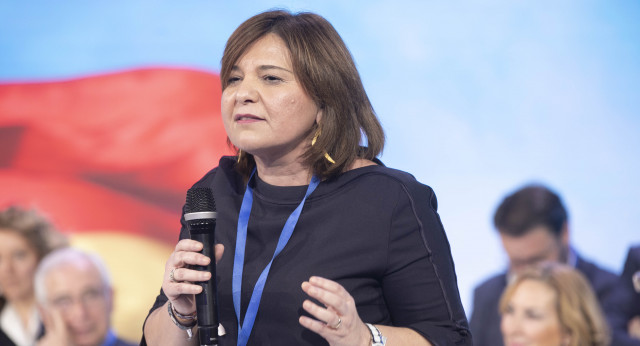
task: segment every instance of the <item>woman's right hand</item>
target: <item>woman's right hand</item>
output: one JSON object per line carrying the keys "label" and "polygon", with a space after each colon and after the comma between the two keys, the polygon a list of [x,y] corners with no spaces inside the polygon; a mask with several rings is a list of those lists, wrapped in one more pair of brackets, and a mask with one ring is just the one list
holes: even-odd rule
{"label": "woman's right hand", "polygon": [[[202,292],[202,287],[194,282],[206,281],[211,277],[211,273],[189,269],[189,266],[197,265],[204,266],[210,264],[210,258],[200,253],[204,244],[190,239],[183,239],[178,242],[174,251],[166,262],[162,289],[165,294],[177,312],[184,315],[190,315],[195,313],[196,309],[194,295]],[[224,251],[224,246],[220,244],[216,244],[214,250],[216,263],[220,260]]]}

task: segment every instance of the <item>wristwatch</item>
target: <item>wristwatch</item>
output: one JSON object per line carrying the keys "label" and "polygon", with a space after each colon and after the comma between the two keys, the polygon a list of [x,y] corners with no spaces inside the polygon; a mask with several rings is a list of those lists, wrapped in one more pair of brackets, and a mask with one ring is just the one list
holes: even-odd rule
{"label": "wristwatch", "polygon": [[366,323],[366,324],[370,331],[372,339],[372,346],[385,346],[387,338],[383,336],[379,329],[372,324],[368,323]]}

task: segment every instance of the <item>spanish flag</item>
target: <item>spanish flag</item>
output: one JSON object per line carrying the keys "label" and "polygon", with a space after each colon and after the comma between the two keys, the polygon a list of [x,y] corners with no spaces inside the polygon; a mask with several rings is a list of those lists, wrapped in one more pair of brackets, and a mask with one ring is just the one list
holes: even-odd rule
{"label": "spanish flag", "polygon": [[212,73],[187,69],[145,68],[65,80],[0,84],[0,208],[16,205],[36,209],[48,216],[59,229],[69,235],[73,245],[98,253],[104,258],[113,276],[116,298],[113,319],[114,327],[120,335],[132,341],[139,341],[143,322],[161,285],[165,263],[178,238],[180,213],[188,188],[217,163],[220,156],[230,153],[220,115],[221,90],[219,76]]}

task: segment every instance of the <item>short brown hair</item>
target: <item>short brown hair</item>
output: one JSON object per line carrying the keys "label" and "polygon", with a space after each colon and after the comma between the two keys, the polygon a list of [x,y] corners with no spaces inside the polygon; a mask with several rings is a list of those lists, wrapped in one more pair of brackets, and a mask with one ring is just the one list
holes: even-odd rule
{"label": "short brown hair", "polygon": [[[232,68],[253,43],[268,34],[274,34],[283,40],[289,51],[295,75],[306,92],[323,111],[321,123],[313,125],[312,132],[321,131],[316,143],[307,150],[304,158],[307,165],[321,178],[330,178],[344,171],[359,157],[372,160],[382,151],[384,144],[384,133],[362,84],[360,77],[350,52],[337,32],[327,20],[316,14],[306,12],[293,14],[286,11],[277,10],[261,13],[248,19],[237,28],[227,42],[222,59],[221,76],[222,91],[226,89]],[[246,178],[255,164],[252,156],[242,153],[237,168]],[[367,140],[367,146],[362,149],[361,144],[363,133]],[[331,156],[335,164],[330,163],[325,157],[325,152]]]}
{"label": "short brown hair", "polygon": [[[35,251],[39,261],[49,253],[59,247],[67,245],[67,239],[60,233],[55,228],[44,216],[34,209],[29,210],[21,208],[17,206],[10,206],[0,212],[0,230],[4,231],[13,232],[23,237]],[[4,308],[6,301],[5,297],[0,296],[0,311]]]}
{"label": "short brown hair", "polygon": [[544,262],[537,266],[531,267],[515,276],[513,280],[502,295],[499,306],[501,314],[505,312],[510,300],[521,283],[527,280],[534,280],[545,284],[556,293],[556,309],[561,326],[570,336],[569,346],[605,346],[609,345],[610,340],[606,322],[597,299],[590,285],[581,273],[569,266],[552,262]]}
{"label": "short brown hair", "polygon": [[494,214],[494,224],[497,230],[501,233],[518,237],[525,234],[534,227],[541,226],[548,228],[551,233],[559,237],[568,219],[567,212],[560,198],[557,194],[547,187],[539,184],[530,184],[521,188],[504,198]]}
{"label": "short brown hair", "polygon": [[35,250],[39,261],[50,252],[59,247],[66,245],[67,241],[65,237],[57,231],[50,221],[40,213],[34,209],[27,210],[17,206],[10,206],[0,212],[0,229],[14,232],[27,240],[27,241]]}

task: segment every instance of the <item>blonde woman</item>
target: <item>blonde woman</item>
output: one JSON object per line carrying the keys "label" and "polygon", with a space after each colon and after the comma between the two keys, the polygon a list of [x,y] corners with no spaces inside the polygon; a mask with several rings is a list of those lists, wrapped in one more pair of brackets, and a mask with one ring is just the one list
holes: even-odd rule
{"label": "blonde woman", "polygon": [[518,274],[505,290],[500,302],[500,309],[502,316],[501,328],[505,345],[525,345],[600,346],[606,346],[610,344],[607,326],[598,302],[590,286],[581,273],[566,265],[555,263],[544,263]]}

